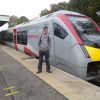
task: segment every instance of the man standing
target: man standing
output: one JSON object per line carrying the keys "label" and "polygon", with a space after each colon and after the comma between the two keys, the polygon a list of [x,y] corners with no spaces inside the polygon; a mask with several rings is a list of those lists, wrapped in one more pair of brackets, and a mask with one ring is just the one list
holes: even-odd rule
{"label": "man standing", "polygon": [[42,72],[43,56],[44,57],[45,55],[46,66],[47,72],[52,73],[50,70],[49,56],[49,53],[51,48],[50,43],[51,45],[50,40],[50,39],[48,35],[48,28],[46,25],[43,29],[43,32],[39,39],[38,45],[39,49],[39,57],[38,70],[37,74],[38,72],[38,74]]}

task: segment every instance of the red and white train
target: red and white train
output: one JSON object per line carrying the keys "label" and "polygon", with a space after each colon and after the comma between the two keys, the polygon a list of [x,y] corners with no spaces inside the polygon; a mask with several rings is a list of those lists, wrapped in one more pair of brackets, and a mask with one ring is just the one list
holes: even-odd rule
{"label": "red and white train", "polygon": [[43,27],[46,25],[48,26],[49,36],[51,39],[51,44],[50,59],[50,63],[55,66],[59,68],[76,76],[86,80],[95,78],[99,76],[100,74],[99,72],[100,68],[100,29],[98,25],[90,18],[82,14],[76,13],[77,12],[65,11],[57,11],[57,12],[38,18],[32,20],[26,23],[21,24],[12,28],[7,29],[9,30],[4,30],[0,32],[0,39],[6,44],[10,46],[15,48],[15,49],[20,51],[31,56],[38,57],[38,41],[40,36],[42,32]]}

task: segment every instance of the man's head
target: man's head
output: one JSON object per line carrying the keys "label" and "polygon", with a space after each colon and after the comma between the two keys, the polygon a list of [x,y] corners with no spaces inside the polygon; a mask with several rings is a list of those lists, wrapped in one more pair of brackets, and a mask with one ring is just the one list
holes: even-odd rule
{"label": "man's head", "polygon": [[43,34],[46,35],[48,34],[48,27],[46,25],[43,29]]}

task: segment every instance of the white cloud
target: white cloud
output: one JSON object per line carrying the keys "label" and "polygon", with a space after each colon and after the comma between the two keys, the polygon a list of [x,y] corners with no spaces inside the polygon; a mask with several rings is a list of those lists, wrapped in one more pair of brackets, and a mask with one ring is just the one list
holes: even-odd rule
{"label": "white cloud", "polygon": [[70,0],[1,0],[0,5],[0,14],[9,15],[15,15],[19,17],[21,16],[25,16],[30,19],[34,18],[35,17],[39,16],[39,15],[41,11],[42,10],[46,8],[49,9],[50,5],[50,4],[54,3],[65,2],[63,1],[67,2]]}

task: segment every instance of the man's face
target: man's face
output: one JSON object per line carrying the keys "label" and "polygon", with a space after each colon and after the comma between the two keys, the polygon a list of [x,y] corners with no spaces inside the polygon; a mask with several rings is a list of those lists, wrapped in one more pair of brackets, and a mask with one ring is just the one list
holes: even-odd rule
{"label": "man's face", "polygon": [[46,28],[44,29],[43,30],[43,34],[46,35],[48,34],[48,29]]}

